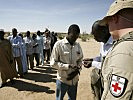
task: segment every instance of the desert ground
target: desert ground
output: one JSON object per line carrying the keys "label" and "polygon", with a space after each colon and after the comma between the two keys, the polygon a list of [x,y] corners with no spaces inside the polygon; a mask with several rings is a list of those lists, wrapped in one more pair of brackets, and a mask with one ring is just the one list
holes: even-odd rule
{"label": "desert ground", "polygon": [[[35,67],[34,70],[34,71],[29,70],[27,74],[22,78],[15,79],[15,84],[12,85],[9,81],[7,84],[7,85],[1,88],[0,89],[0,100],[55,100],[56,78],[56,70],[51,68],[49,65],[46,65],[44,66]],[[82,67],[82,69],[79,80],[77,95],[77,100],[93,100],[93,95],[91,91],[90,82],[90,78],[89,76],[92,68],[89,69]],[[100,45],[93,39],[87,40],[86,42],[82,42],[79,38],[78,41],[80,44],[82,48],[84,56],[84,58],[92,58],[98,56],[99,52],[99,47]],[[64,100],[67,100],[67,93],[64,98]]]}

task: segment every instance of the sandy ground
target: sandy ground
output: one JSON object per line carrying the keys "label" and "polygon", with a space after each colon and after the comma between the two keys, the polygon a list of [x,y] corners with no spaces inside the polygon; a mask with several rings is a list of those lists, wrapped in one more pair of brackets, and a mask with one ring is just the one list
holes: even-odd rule
{"label": "sandy ground", "polygon": [[[56,77],[56,70],[51,68],[47,65],[43,66],[40,66],[34,69],[34,71],[29,70],[29,73],[24,76],[24,78],[20,78],[15,80],[15,84],[12,85],[9,81],[6,86],[2,88],[0,88],[0,100],[55,100],[55,95],[56,83],[55,85]],[[89,76],[91,69],[92,68],[88,69],[83,67],[80,76],[80,80],[79,80],[77,96],[77,100],[93,100],[93,96],[91,92],[90,83],[90,78]],[[99,44],[95,41],[92,39],[85,42],[80,41],[82,40],[78,40],[83,50],[84,56],[84,58],[91,58],[97,56],[99,52]],[[64,98],[64,100],[67,100],[67,93]]]}

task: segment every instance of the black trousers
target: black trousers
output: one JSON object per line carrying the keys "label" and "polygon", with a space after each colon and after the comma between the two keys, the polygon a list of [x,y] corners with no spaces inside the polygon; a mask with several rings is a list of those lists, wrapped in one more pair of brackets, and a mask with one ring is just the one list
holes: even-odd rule
{"label": "black trousers", "polygon": [[[50,57],[51,51],[50,49],[43,49],[43,52],[44,58],[46,61],[46,62],[50,61]],[[47,53],[47,58],[46,56]]]}
{"label": "black trousers", "polygon": [[36,62],[36,66],[40,65],[39,64],[40,53],[39,55],[39,53],[33,53],[33,60],[35,57]]}

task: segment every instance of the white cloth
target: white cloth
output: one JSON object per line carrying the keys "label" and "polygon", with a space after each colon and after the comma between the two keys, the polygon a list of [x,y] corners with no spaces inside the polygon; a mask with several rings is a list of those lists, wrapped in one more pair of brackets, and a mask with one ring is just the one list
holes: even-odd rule
{"label": "white cloth", "polygon": [[26,54],[28,55],[32,55],[33,53],[33,39],[30,37],[26,37],[25,36],[24,41],[26,45]]}
{"label": "white cloth", "polygon": [[101,66],[103,58],[105,58],[107,54],[111,49],[113,44],[113,39],[111,35],[110,37],[106,43],[101,42],[100,54],[101,55],[93,59],[92,66],[97,68],[100,69],[101,69]]}
{"label": "white cloth", "polygon": [[51,37],[47,37],[45,36],[43,37],[44,41],[44,49],[47,50],[51,48]]}
{"label": "white cloth", "polygon": [[40,57],[42,65],[44,64],[44,55],[43,54],[44,42],[43,36],[41,35],[42,36],[37,36],[37,38],[40,38]]}
{"label": "white cloth", "polygon": [[22,56],[21,54],[22,64],[24,74],[26,72],[28,72],[28,68],[27,65],[28,67],[27,62],[26,53],[26,49],[25,44],[23,39],[21,52]]}
{"label": "white cloth", "polygon": [[38,53],[39,55],[40,51],[40,40],[41,39],[37,38],[33,40],[33,46],[38,45],[35,47],[33,47],[33,53]]}
{"label": "white cloth", "polygon": [[8,38],[12,45],[13,51],[13,57],[20,57],[21,55],[21,51],[20,50],[22,47],[21,48],[22,44],[22,38],[19,36],[17,36],[13,38],[13,34],[12,36],[9,36]]}

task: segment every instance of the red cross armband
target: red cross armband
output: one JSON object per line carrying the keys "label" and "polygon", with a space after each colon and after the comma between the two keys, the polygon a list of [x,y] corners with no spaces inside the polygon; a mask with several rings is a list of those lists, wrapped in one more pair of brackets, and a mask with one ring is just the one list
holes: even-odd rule
{"label": "red cross armband", "polygon": [[128,81],[126,78],[113,74],[112,75],[112,79],[110,83],[110,91],[113,96],[117,98],[123,95],[126,89]]}

